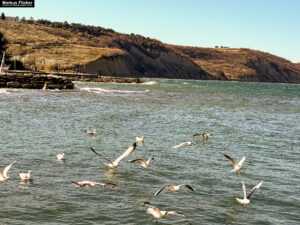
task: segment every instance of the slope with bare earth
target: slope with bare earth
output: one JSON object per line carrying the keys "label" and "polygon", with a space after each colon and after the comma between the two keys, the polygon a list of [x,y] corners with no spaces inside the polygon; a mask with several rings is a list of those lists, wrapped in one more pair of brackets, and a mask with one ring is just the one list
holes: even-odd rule
{"label": "slope with bare earth", "polygon": [[39,70],[43,71],[72,70],[103,75],[135,77],[147,77],[193,79],[210,79],[244,81],[300,83],[300,66],[285,59],[264,52],[248,49],[218,48],[209,48],[178,46],[165,44],[157,40],[134,34],[125,34],[116,32],[110,29],[84,25],[45,21],[38,21],[19,23],[0,20],[0,30],[9,41],[8,53],[13,56],[12,59],[20,60],[27,69],[35,67]]}

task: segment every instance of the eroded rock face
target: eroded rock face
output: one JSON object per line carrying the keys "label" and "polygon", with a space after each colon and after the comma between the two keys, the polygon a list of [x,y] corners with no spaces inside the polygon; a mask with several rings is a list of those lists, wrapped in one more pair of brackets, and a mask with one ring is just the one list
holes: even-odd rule
{"label": "eroded rock face", "polygon": [[74,85],[70,80],[61,78],[59,77],[42,75],[28,74],[16,73],[12,73],[14,74],[0,74],[0,88],[19,88],[40,89],[73,89]]}

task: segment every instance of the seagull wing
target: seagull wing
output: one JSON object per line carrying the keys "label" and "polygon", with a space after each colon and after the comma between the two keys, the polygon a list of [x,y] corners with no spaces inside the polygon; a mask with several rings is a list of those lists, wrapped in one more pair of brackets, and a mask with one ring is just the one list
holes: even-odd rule
{"label": "seagull wing", "polygon": [[154,160],[154,157],[149,158],[146,162],[148,164],[152,161],[150,160]]}
{"label": "seagull wing", "polygon": [[178,145],[176,145],[170,148],[175,148],[173,149],[178,148],[186,144],[186,142],[184,142]]}
{"label": "seagull wing", "polygon": [[73,184],[78,187],[80,187],[85,186],[77,182],[71,181],[72,183]]}
{"label": "seagull wing", "polygon": [[104,157],[98,153],[91,147],[90,148],[95,154],[99,156],[103,159],[109,162],[110,163],[114,163],[108,159]]}
{"label": "seagull wing", "polygon": [[140,162],[141,163],[146,161],[143,159],[133,159],[135,160],[130,160],[127,162]]}
{"label": "seagull wing", "polygon": [[246,187],[243,180],[242,181],[242,187],[244,195],[244,199],[245,199],[247,195],[246,191]]}
{"label": "seagull wing", "polygon": [[133,143],[123,154],[114,161],[114,163],[118,163],[123,159],[127,157],[129,155],[134,151],[136,147],[136,143]]}
{"label": "seagull wing", "polygon": [[156,207],[149,202],[147,201],[148,202],[144,202],[144,205],[150,208],[158,208]]}
{"label": "seagull wing", "polygon": [[6,177],[7,177],[7,174],[13,164],[17,162],[15,161],[6,167],[5,168],[3,171],[3,176]]}
{"label": "seagull wing", "polygon": [[157,195],[165,189],[165,188],[169,185],[165,186],[159,189],[154,195],[155,197]]}
{"label": "seagull wing", "polygon": [[185,184],[184,186],[189,189],[193,191],[196,191],[196,189],[192,186],[188,184]]}
{"label": "seagull wing", "polygon": [[194,136],[201,136],[201,134],[199,133],[196,133],[192,136],[196,137]]}
{"label": "seagull wing", "polygon": [[103,183],[100,183],[94,182],[95,185],[98,185],[104,187],[113,188],[117,186],[116,184],[110,183],[105,183],[107,182]]}
{"label": "seagull wing", "polygon": [[238,165],[241,166],[245,160],[246,159],[245,156],[239,161]]}
{"label": "seagull wing", "polygon": [[181,212],[172,211],[168,211],[167,214],[180,216],[185,217],[184,214],[180,213]]}
{"label": "seagull wing", "polygon": [[231,157],[227,155],[222,153],[223,155],[231,161],[234,166],[238,165],[237,164],[237,162]]}
{"label": "seagull wing", "polygon": [[260,188],[260,187],[263,183],[263,181],[260,182],[256,185],[254,186],[251,192],[247,197],[247,199],[250,199],[252,196],[256,191],[256,190]]}

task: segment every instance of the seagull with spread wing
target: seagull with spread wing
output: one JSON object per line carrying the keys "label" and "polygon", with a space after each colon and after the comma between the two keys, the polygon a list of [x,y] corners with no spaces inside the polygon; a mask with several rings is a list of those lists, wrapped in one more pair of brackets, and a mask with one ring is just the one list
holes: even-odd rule
{"label": "seagull with spread wing", "polygon": [[10,164],[11,165],[6,166],[4,170],[2,172],[0,169],[0,182],[5,182],[9,180],[11,178],[9,177],[8,176],[8,172],[13,164],[17,162],[15,161]]}
{"label": "seagull with spread wing", "polygon": [[227,155],[222,153],[223,155],[231,161],[234,167],[234,169],[230,172],[239,172],[243,167],[243,165],[242,165],[246,158],[245,157],[245,156],[237,163],[233,158]]}
{"label": "seagull with spread wing", "polygon": [[116,184],[110,183],[101,183],[89,181],[80,181],[76,182],[72,181],[72,185],[73,184],[78,187],[82,187],[85,186],[89,188],[93,188],[97,186],[100,186],[109,188],[113,188],[117,186]]}
{"label": "seagull with spread wing", "polygon": [[150,221],[153,221],[155,217],[156,221],[157,223],[159,218],[160,219],[166,216],[167,215],[175,215],[185,217],[184,214],[180,213],[181,212],[171,211],[162,211],[160,210],[149,202],[147,201],[148,202],[144,202],[144,204],[147,208],[147,213],[152,215],[152,220]]}
{"label": "seagull with spread wing", "polygon": [[190,142],[183,142],[179,144],[171,147],[172,148],[174,149],[177,148],[184,146],[190,146],[196,143]]}
{"label": "seagull with spread wing", "polygon": [[169,185],[169,184],[159,189],[154,195],[155,196],[159,194],[161,192],[166,188],[168,188],[170,191],[175,192],[179,191],[180,187],[183,186],[193,191],[196,191],[196,189],[192,186],[188,184],[182,184],[175,186]]}
{"label": "seagull with spread wing", "polygon": [[246,205],[250,203],[250,199],[256,191],[256,190],[260,188],[260,187],[263,183],[263,181],[260,182],[256,185],[255,185],[251,191],[251,193],[247,195],[246,188],[246,187],[243,180],[242,181],[242,187],[244,195],[244,198],[243,199],[237,198],[235,199],[241,204]]}
{"label": "seagull with spread wing", "polygon": [[95,151],[92,147],[90,148],[95,154],[99,156],[103,159],[107,161],[109,163],[105,163],[105,165],[111,168],[117,168],[119,164],[120,161],[125,158],[129,156],[136,148],[137,144],[135,143],[133,143],[124,153],[113,162],[106,158],[101,155]]}
{"label": "seagull with spread wing", "polygon": [[150,165],[150,161],[155,159],[153,158],[155,157],[153,157],[149,158],[146,162],[144,159],[137,159],[127,161],[129,162],[137,162],[141,163],[141,164],[144,168],[148,168]]}
{"label": "seagull with spread wing", "polygon": [[26,180],[32,180],[33,178],[32,177],[33,171],[31,170],[29,170],[28,173],[26,173],[18,172],[19,176],[20,176],[21,180],[25,181]]}

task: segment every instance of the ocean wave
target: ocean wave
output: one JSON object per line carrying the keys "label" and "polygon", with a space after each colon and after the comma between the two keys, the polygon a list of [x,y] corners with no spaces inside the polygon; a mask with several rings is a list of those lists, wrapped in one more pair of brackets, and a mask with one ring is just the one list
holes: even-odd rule
{"label": "ocean wave", "polygon": [[112,93],[142,93],[149,92],[149,90],[138,91],[124,90],[112,89],[96,88],[91,88],[85,87],[83,88],[79,88],[80,91],[90,92],[103,94]]}
{"label": "ocean wave", "polygon": [[142,85],[160,85],[160,83],[156,81],[150,81],[142,83]]}

